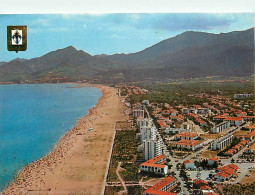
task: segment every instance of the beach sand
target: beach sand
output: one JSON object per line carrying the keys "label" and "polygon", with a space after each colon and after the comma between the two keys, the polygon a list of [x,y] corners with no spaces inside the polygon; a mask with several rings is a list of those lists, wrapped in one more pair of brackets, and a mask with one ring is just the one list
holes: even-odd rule
{"label": "beach sand", "polygon": [[[105,177],[107,173],[108,166],[115,129],[115,125],[117,121],[124,121],[128,119],[128,116],[124,114],[126,108],[117,94],[117,89],[99,85],[95,85],[102,90],[103,94],[95,107],[91,109],[87,115],[78,120],[76,126],[60,139],[55,149],[45,157],[24,167],[17,176],[14,182],[7,187],[3,192],[3,195],[10,194],[80,194],[102,194],[104,187]],[[88,128],[92,128],[94,129],[88,133]]]}

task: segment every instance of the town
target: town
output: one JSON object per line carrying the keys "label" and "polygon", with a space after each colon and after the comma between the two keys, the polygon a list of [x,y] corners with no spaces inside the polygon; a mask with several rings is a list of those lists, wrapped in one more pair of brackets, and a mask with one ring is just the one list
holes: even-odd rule
{"label": "town", "polygon": [[[207,195],[226,194],[229,186],[240,185],[244,185],[248,181],[251,185],[254,181],[255,171],[255,123],[253,94],[249,93],[235,94],[230,97],[214,91],[213,93],[195,93],[187,94],[188,97],[203,100],[196,104],[191,104],[185,101],[179,102],[175,101],[173,105],[165,102],[151,102],[146,99],[141,99],[136,102],[132,101],[132,96],[143,95],[149,93],[149,90],[134,86],[122,86],[119,90],[119,95],[126,97],[123,101],[129,109],[127,111],[130,116],[130,122],[133,129],[133,140],[134,144],[132,150],[135,155],[123,162],[125,166],[121,166],[121,157],[119,157],[119,166],[115,161],[118,177],[109,181],[109,173],[108,176],[108,185],[105,194],[110,194],[114,192],[133,194],[142,194],[146,195],[157,194],[203,194]],[[124,173],[128,171],[137,173],[130,174],[135,176],[127,179]],[[133,169],[128,168],[132,163]],[[128,140],[131,146],[132,140]]]}

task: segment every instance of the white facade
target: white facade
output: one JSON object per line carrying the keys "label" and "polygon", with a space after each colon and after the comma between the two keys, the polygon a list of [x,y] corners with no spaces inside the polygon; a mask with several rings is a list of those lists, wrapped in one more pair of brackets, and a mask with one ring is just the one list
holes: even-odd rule
{"label": "white facade", "polygon": [[191,129],[179,128],[166,128],[165,131],[165,133],[170,134],[170,133],[173,134],[177,134],[183,132],[191,132]]}
{"label": "white facade", "polygon": [[252,94],[235,94],[234,97],[234,98],[238,99],[236,98],[250,98],[254,95]]}
{"label": "white facade", "polygon": [[148,139],[154,139],[152,140],[156,139],[157,134],[157,130],[155,126],[145,126],[140,128],[141,136],[141,143],[144,143],[142,142]]}
{"label": "white facade", "polygon": [[142,117],[144,117],[144,110],[140,109],[134,109],[133,112],[133,118]]}
{"label": "white facade", "polygon": [[230,122],[229,121],[225,121],[213,127],[211,130],[212,133],[219,133],[226,129],[230,127]]}
{"label": "white facade", "polygon": [[189,169],[193,170],[197,168],[196,167],[194,163],[192,162],[187,162],[189,163],[184,163],[185,169]]}
{"label": "white facade", "polygon": [[140,170],[143,171],[150,172],[154,172],[156,174],[162,175],[166,175],[168,172],[168,166],[166,165],[162,165],[162,167],[156,166],[151,165],[153,166],[141,165],[140,166]]}
{"label": "white facade", "polygon": [[232,134],[230,135],[226,135],[212,142],[210,145],[211,150],[221,150],[225,148],[229,145],[230,145],[232,141],[234,136]]}
{"label": "white facade", "polygon": [[146,161],[155,157],[159,155],[162,155],[162,151],[161,142],[160,140],[153,140],[149,139],[151,140],[145,140],[144,143],[144,158]]}
{"label": "white facade", "polygon": [[141,129],[141,127],[148,126],[152,125],[152,119],[146,118],[137,118],[137,124]]}

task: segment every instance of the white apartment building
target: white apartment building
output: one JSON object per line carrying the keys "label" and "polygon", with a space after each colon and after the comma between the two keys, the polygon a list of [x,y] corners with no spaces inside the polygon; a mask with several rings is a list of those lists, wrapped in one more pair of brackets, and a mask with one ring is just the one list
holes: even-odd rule
{"label": "white apartment building", "polygon": [[139,127],[140,128],[145,126],[149,126],[152,125],[152,119],[140,117],[138,117],[137,120],[137,124]]}
{"label": "white apartment building", "polygon": [[155,126],[151,126],[152,125],[148,126],[144,126],[140,128],[141,136],[141,143],[144,143],[142,142],[148,139],[154,139],[152,140],[156,139],[157,134],[157,130]]}
{"label": "white apartment building", "polygon": [[211,130],[212,133],[219,133],[226,129],[230,127],[230,122],[229,121],[225,121],[219,124],[214,126]]}
{"label": "white apartment building", "polygon": [[229,135],[227,135],[223,136],[216,140],[212,142],[211,142],[210,146],[211,150],[221,150],[225,148],[229,145],[230,145],[232,141],[234,136],[231,134]]}
{"label": "white apartment building", "polygon": [[165,133],[170,134],[178,134],[182,132],[191,132],[191,129],[177,128],[169,128],[171,127],[165,129]]}
{"label": "white apartment building", "polygon": [[252,94],[235,94],[234,97],[235,99],[242,98],[250,98],[254,95]]}
{"label": "white apartment building", "polygon": [[138,117],[144,117],[144,110],[142,109],[133,109],[133,118],[136,119]]}
{"label": "white apartment building", "polygon": [[149,139],[144,141],[144,158],[146,161],[150,159],[155,158],[157,156],[162,155],[162,150],[161,143],[162,145],[162,140],[155,140]]}

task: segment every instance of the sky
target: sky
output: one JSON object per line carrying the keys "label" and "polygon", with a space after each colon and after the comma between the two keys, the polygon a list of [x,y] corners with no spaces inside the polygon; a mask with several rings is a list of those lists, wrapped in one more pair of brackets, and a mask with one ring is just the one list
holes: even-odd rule
{"label": "sky", "polygon": [[[249,13],[227,13],[221,14],[217,13],[213,14],[191,13],[183,14],[185,13],[153,14],[135,14],[130,14],[49,14],[37,15],[33,14],[27,15],[23,14],[19,15],[0,15],[0,62],[9,61],[16,58],[23,58],[28,59],[41,56],[51,51],[67,47],[71,45],[80,50],[80,49],[92,55],[103,54],[126,53],[131,53],[139,51],[151,46],[163,40],[173,37],[186,31],[199,31],[213,33],[222,33],[245,30],[254,27],[254,18],[255,14]],[[7,25],[27,25],[27,50],[16,53],[7,51]]]}

